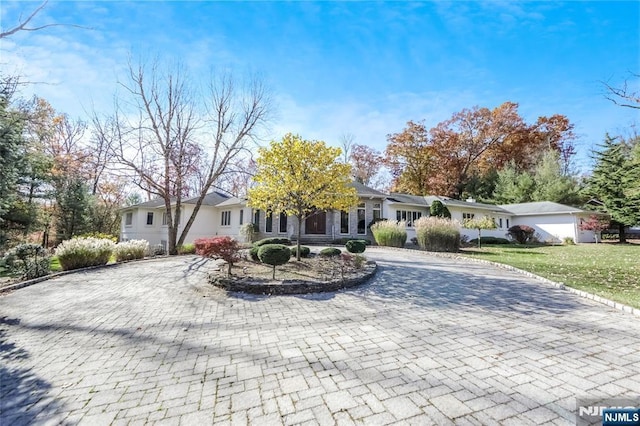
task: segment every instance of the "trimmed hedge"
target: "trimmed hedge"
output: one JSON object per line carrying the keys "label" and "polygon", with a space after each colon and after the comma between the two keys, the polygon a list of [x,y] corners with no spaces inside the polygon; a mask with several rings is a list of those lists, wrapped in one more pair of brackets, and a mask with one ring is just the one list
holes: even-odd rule
{"label": "trimmed hedge", "polygon": [[[300,249],[300,255],[302,258],[306,258],[310,256],[310,252],[311,252],[310,248],[306,246],[301,246]],[[297,246],[295,246],[291,248],[291,257],[297,257]]]}
{"label": "trimmed hedge", "polygon": [[335,257],[341,255],[342,251],[340,249],[332,247],[331,247],[323,249],[319,252],[319,256],[328,258],[329,257]]}
{"label": "trimmed hedge", "polygon": [[364,241],[360,240],[351,240],[346,242],[345,247],[348,252],[356,254],[363,253],[366,249],[366,244]]}
{"label": "trimmed hedge", "polygon": [[[492,244],[496,245],[505,244],[511,244],[511,243],[508,239],[504,238],[488,236],[485,236],[480,238],[480,242],[482,245],[487,244]],[[471,244],[475,244],[479,243],[477,238],[473,239],[472,239],[468,242]]]}
{"label": "trimmed hedge", "polygon": [[[332,240],[331,244],[338,245],[344,245],[348,242],[353,240],[354,239],[349,237],[345,237],[343,238],[339,238]],[[371,245],[372,241],[366,238],[358,239],[358,240],[363,242],[367,245]]]}
{"label": "trimmed hedge", "polygon": [[272,238],[266,238],[255,242],[254,245],[260,247],[264,245],[270,244],[291,245],[291,240],[287,238],[274,237]]}
{"label": "trimmed hedge", "polygon": [[260,260],[258,256],[258,252],[260,248],[259,246],[254,245],[250,248],[249,253],[249,254],[252,260],[257,262],[261,261]]}

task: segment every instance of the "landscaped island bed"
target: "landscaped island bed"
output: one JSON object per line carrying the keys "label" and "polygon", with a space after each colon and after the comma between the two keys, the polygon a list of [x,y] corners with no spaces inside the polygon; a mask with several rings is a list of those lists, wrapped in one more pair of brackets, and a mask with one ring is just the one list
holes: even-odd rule
{"label": "landscaped island bed", "polygon": [[466,249],[462,251],[463,255],[505,264],[533,273],[554,281],[563,283],[570,287],[581,290],[640,309],[640,244],[586,244],[584,245],[554,246],[527,246],[505,245],[486,246],[481,249]]}

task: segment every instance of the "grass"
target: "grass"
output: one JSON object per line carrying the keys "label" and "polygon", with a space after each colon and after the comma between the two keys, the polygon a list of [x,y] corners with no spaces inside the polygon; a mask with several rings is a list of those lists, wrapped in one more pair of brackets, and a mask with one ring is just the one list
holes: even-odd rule
{"label": "grass", "polygon": [[462,254],[471,257],[484,259],[513,266],[533,273],[557,282],[561,282],[570,287],[598,295],[640,309],[640,245],[626,244],[582,244],[570,246],[529,246],[511,245],[487,246],[480,249],[463,249]]}

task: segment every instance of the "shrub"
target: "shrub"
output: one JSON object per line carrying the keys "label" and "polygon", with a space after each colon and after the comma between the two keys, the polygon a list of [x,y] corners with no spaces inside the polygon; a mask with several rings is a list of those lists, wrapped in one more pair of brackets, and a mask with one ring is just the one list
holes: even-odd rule
{"label": "shrub", "polygon": [[244,223],[240,228],[240,234],[244,237],[245,241],[250,243],[253,242],[257,235],[258,235],[259,231],[258,225],[253,223]]}
{"label": "shrub", "polygon": [[357,269],[361,269],[366,262],[366,258],[365,257],[358,254],[356,254],[353,259],[353,263],[355,268]]}
{"label": "shrub", "polygon": [[[354,239],[347,237],[343,237],[345,238],[339,238],[332,240],[331,244],[338,245],[345,245],[348,241],[352,241]],[[371,240],[364,238],[360,239],[357,240],[363,242],[367,245],[371,245],[372,244]]]}
{"label": "shrub", "polygon": [[23,279],[32,279],[47,275],[50,271],[50,257],[47,252],[42,246],[35,244],[20,244],[7,252],[3,259],[3,263],[12,275],[17,275]]}
{"label": "shrub", "polygon": [[260,261],[258,256],[258,252],[260,248],[260,246],[254,245],[250,248],[249,253],[249,254],[252,260],[258,262]]}
{"label": "shrub", "polygon": [[[310,257],[309,256],[311,251],[309,247],[305,246],[301,246],[300,249],[300,256],[304,258]],[[295,246],[291,248],[291,256],[293,257],[297,257],[297,246]]]}
{"label": "shrub", "polygon": [[449,219],[432,216],[428,217],[423,217],[415,221],[414,225],[416,229],[418,244],[424,250],[440,252],[455,252],[459,250],[460,246],[460,234],[457,223]]}
{"label": "shrub", "polygon": [[436,201],[433,201],[430,207],[430,216],[440,217],[445,218],[451,218],[451,214],[447,207],[440,201],[438,200],[434,200]]}
{"label": "shrub", "polygon": [[514,225],[508,229],[508,235],[519,244],[524,244],[533,242],[534,240],[535,229],[529,226],[525,225]]}
{"label": "shrub", "polygon": [[115,245],[114,252],[117,262],[129,260],[140,259],[144,258],[147,253],[149,249],[149,245],[148,241],[144,240],[129,240],[131,241],[121,242]]}
{"label": "shrub", "polygon": [[403,220],[399,222],[386,220],[372,225],[371,230],[377,244],[381,246],[400,247],[404,247],[407,239],[407,234],[405,228],[406,224]]}
{"label": "shrub", "polygon": [[366,249],[366,244],[364,241],[360,240],[351,240],[346,242],[345,247],[346,248],[348,252],[356,254],[363,253]]}
{"label": "shrub", "polygon": [[[511,243],[508,239],[504,238],[489,236],[485,236],[480,238],[480,243],[483,244],[492,244],[496,245],[507,244],[511,244]],[[472,244],[477,245],[479,239],[475,238],[468,241],[468,243]]]}
{"label": "shrub", "polygon": [[228,268],[227,272],[230,276],[233,264],[233,263],[240,261],[240,247],[238,242],[234,239],[228,236],[198,239],[195,242],[196,254],[205,257],[222,258],[227,264]]}
{"label": "shrub", "polygon": [[367,225],[367,229],[371,229],[371,227],[375,224],[379,222],[387,221],[389,219],[383,218],[374,218],[376,219],[372,219],[370,223]]}
{"label": "shrub", "polygon": [[287,246],[280,244],[266,244],[259,247],[258,256],[262,263],[268,264],[273,266],[273,274],[272,278],[275,279],[275,269],[277,265],[281,265],[287,263],[291,256],[291,250]]}
{"label": "shrub", "polygon": [[115,243],[108,239],[99,239],[91,237],[82,237],[64,241],[55,249],[55,254],[58,258],[63,270],[71,270],[86,267],[104,265],[108,262],[115,247]]}
{"label": "shrub", "polygon": [[177,248],[178,252],[178,254],[183,255],[190,254],[194,254],[196,253],[195,244],[191,243],[189,244],[184,244],[180,246]]}
{"label": "shrub", "polygon": [[161,256],[166,254],[166,250],[162,244],[158,244],[150,247],[149,252],[150,256]]}
{"label": "shrub", "polygon": [[564,237],[563,240],[563,244],[566,245],[575,245],[575,242],[573,238],[571,237]]}
{"label": "shrub", "polygon": [[341,250],[337,248],[330,247],[328,248],[323,249],[319,252],[319,256],[326,258],[334,257],[336,256],[340,256],[342,252]]}
{"label": "shrub", "polygon": [[254,243],[254,245],[259,247],[268,244],[270,244],[291,245],[291,241],[287,238],[274,237],[272,238],[266,238],[258,241]]}

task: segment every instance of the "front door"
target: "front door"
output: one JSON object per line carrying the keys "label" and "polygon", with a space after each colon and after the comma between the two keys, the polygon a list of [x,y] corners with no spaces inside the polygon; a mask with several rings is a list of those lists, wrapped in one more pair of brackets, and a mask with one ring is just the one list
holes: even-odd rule
{"label": "front door", "polygon": [[305,234],[326,234],[326,211],[316,211],[307,218],[305,222]]}

